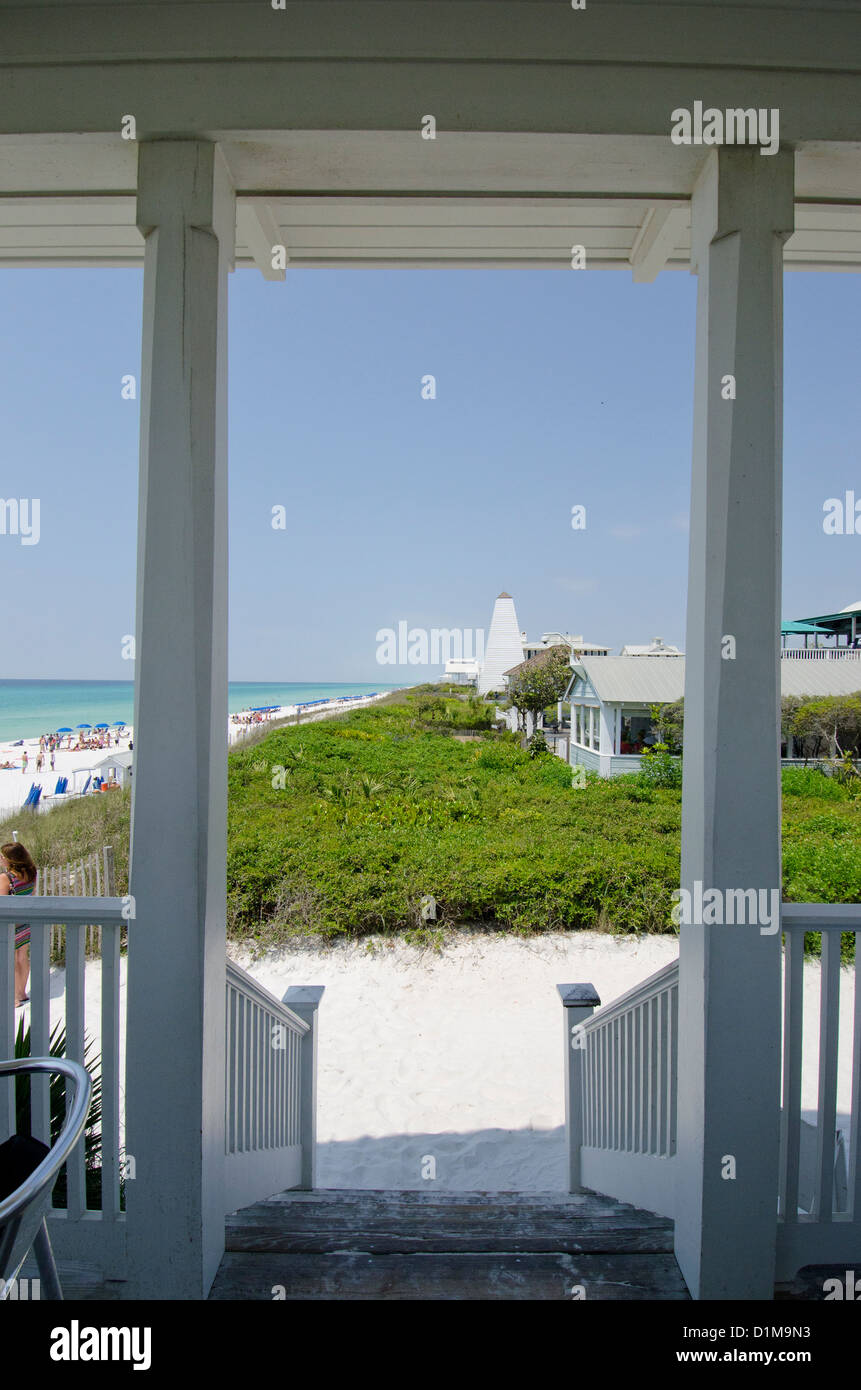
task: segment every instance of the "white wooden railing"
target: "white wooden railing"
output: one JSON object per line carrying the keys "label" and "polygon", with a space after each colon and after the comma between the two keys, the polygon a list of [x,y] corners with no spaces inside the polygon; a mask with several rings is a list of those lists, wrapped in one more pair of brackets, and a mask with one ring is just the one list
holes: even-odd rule
{"label": "white wooden railing", "polygon": [[[789,1279],[805,1264],[856,1263],[861,1253],[861,1166],[858,1149],[861,1142],[861,982],[857,966],[861,929],[861,905],[782,904],[782,917],[785,945],[782,1110],[777,1267],[778,1281]],[[804,933],[821,931],[821,977],[819,1003],[818,1093],[817,1118],[811,1162],[805,1162],[804,1123],[801,1117],[802,1050],[804,1035],[803,994]],[[842,1162],[844,1146],[837,1131],[840,996],[850,972],[841,968],[841,943],[844,932],[855,934],[854,1009],[851,1043],[852,1071],[848,1139],[849,1155],[848,1176]]]}
{"label": "white wooden railing", "polygon": [[861,648],[854,648],[840,647],[838,648],[784,648],[781,652],[781,659],[804,660],[861,660]]}
{"label": "white wooden railing", "polygon": [[[91,1037],[100,1060],[102,1110],[97,1160],[101,1165],[101,1194],[96,1210],[87,1205],[85,1146],[80,1143],[67,1164],[67,1206],[50,1212],[50,1234],[58,1260],[78,1262],[99,1270],[104,1279],[126,1280],[126,1217],[121,1204],[122,1183],[134,1179],[136,1161],[154,1161],[154,1155],[125,1155],[125,978],[121,979],[121,934],[128,925],[128,899],[112,897],[6,897],[0,898],[0,1058],[14,1057],[16,1011],[14,1007],[14,939],[16,922],[30,923],[30,1056],[44,1056],[50,1053],[51,1003],[66,1032],[65,1056],[84,1064],[87,1040]],[[228,960],[226,976],[225,1207],[227,1212],[291,1187],[312,1188],[315,1182],[317,1009],[324,987],[290,988],[281,1002],[238,966]],[[34,1077],[31,1082],[31,1126],[34,1137],[51,1143],[49,1078]],[[0,1143],[17,1131],[14,1084],[0,1081]],[[60,929],[65,967],[51,971],[51,934]],[[98,927],[98,959],[87,959],[87,931]],[[157,1152],[170,1154],[163,1135],[157,1137]],[[62,1001],[55,998],[58,980],[62,982]]]}
{"label": "white wooden railing", "polygon": [[[36,896],[89,897],[114,897],[116,889],[114,852],[112,846],[108,845],[87,856],[60,866],[47,866],[37,869]],[[86,927],[86,953],[90,955],[98,954],[100,929],[96,923]],[[51,929],[51,958],[56,961],[61,955],[62,927],[55,925]]]}
{"label": "white wooden railing", "polygon": [[676,1142],[678,961],[670,964],[596,1014],[592,1010],[600,1001],[592,986],[559,985],[566,1022],[566,1078],[570,1184],[573,1191],[582,1188],[606,1192],[661,1214],[673,1216]]}
{"label": "white wooden railing", "polygon": [[288,1188],[312,1189],[315,1184],[316,1124],[316,1012],[324,987],[290,988],[281,1002],[232,961],[227,962],[225,1185],[226,1211],[232,1211]]}
{"label": "white wooden railing", "polygon": [[[857,952],[861,930],[861,905],[783,904],[782,923],[785,945],[783,983],[781,1146],[775,1206],[777,1217],[777,1280],[784,1283],[806,1264],[858,1263],[861,1244],[861,991],[858,987]],[[675,1215],[676,1119],[678,1026],[678,961],[670,964],[596,1014],[600,1001],[592,985],[558,985],[565,1016],[566,1106],[570,1190],[594,1189],[670,1217]],[[821,979],[818,1018],[817,1123],[812,1125],[802,1116],[803,996],[804,933],[822,932]],[[837,1129],[840,998],[851,972],[841,968],[841,939],[843,933],[855,934],[854,997],[851,1042],[852,1074],[848,1131]]]}
{"label": "white wooden railing", "polygon": [[[63,898],[62,907],[53,898],[0,897],[0,1056],[14,1057],[15,1023],[14,996],[14,924],[23,920],[30,924],[30,1056],[47,1056],[50,1052],[51,1018],[51,936],[59,912],[64,940],[63,1003],[57,1014],[66,1032],[65,1056],[84,1065],[87,1036],[94,1037],[100,1058],[102,1112],[100,1126],[101,1197],[96,1210],[87,1207],[85,1144],[79,1144],[66,1165],[66,1208],[54,1208],[49,1214],[51,1239],[58,1259],[97,1264],[105,1278],[122,1279],[126,1275],[125,1216],[121,1209],[121,1184],[127,1170],[121,1144],[123,1131],[120,1008],[120,936],[126,922],[122,898]],[[51,1144],[49,1078],[33,1078],[31,1082],[31,1126],[34,1137]],[[88,1012],[85,976],[88,928],[100,927],[98,1023]],[[0,1143],[15,1131],[15,1094],[13,1084],[0,1085]]]}

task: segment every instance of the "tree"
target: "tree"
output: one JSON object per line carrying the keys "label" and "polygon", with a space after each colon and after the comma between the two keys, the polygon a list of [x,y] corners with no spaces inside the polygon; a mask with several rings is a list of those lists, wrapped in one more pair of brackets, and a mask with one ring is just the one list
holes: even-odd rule
{"label": "tree", "polygon": [[666,745],[669,752],[680,753],[683,748],[684,714],[684,700],[682,698],[674,702],[653,704],[649,706],[650,717],[654,729],[658,736],[658,743]]}
{"label": "tree", "polygon": [[558,701],[564,693],[571,678],[570,653],[567,646],[555,646],[531,658],[522,664],[509,679],[509,691],[510,703],[524,718],[527,713],[537,716],[545,707]]}
{"label": "tree", "polygon": [[802,744],[802,756],[811,757],[826,755],[833,757],[849,752],[857,756],[861,742],[861,691],[850,695],[822,697],[801,702],[790,717],[789,731]]}
{"label": "tree", "polygon": [[783,696],[781,700],[781,720],[780,731],[781,741],[786,743],[786,753],[788,757],[793,756],[793,739],[798,736],[795,726],[796,717],[804,702],[803,698],[799,696]]}

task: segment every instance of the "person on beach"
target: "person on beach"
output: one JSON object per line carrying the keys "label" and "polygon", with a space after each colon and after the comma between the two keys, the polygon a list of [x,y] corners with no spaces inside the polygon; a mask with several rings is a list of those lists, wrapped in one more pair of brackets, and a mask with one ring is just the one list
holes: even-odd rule
{"label": "person on beach", "polygon": [[24,749],[22,760],[22,773],[26,775],[29,760],[27,751]]}
{"label": "person on beach", "polygon": [[[22,844],[11,842],[0,846],[0,896],[12,894],[18,896],[31,895],[35,892],[37,877],[37,868],[30,854]],[[15,924],[15,1008],[20,1007],[29,1000],[26,989],[30,968],[29,955],[30,925]]]}

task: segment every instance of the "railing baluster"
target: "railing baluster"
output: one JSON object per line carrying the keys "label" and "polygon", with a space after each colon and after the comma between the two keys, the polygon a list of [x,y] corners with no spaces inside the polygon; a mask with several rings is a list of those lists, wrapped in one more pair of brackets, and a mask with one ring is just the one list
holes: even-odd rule
{"label": "railing baluster", "polygon": [[636,1064],[637,1018],[638,1011],[635,1007],[628,1015],[628,1031],[629,1045],[628,1068],[628,1090],[629,1094],[628,1113],[628,1130],[626,1148],[629,1152],[636,1152],[637,1145],[636,1132],[638,1116],[637,1107],[637,1085],[638,1073]]}
{"label": "railing baluster", "polygon": [[676,1153],[677,1123],[678,1033],[678,986],[673,986],[668,992],[668,1021],[670,1033],[668,1114],[669,1118],[667,1153],[670,1157]]}
{"label": "railing baluster", "polygon": [[609,1032],[610,1086],[609,1099],[609,1126],[610,1130],[609,1143],[610,1148],[616,1149],[618,1124],[617,1115],[617,1098],[618,1094],[617,1073],[618,1019],[614,1018],[610,1021]]}
{"label": "railing baluster", "polygon": [[783,1069],[779,1211],[785,1222],[792,1224],[797,1223],[800,1167],[803,1018],[803,988],[804,934],[786,930],[785,941],[783,1033]]}
{"label": "railing baluster", "polygon": [[267,1015],[264,1019],[264,1054],[263,1077],[263,1107],[264,1117],[262,1139],[262,1147],[271,1148],[271,1135],[270,1130],[272,1110],[271,1101],[271,1084],[272,1070],[271,1066],[272,1052],[272,1039],[270,1022]]}
{"label": "railing baluster", "polygon": [[258,1148],[257,1120],[257,1111],[259,1076],[259,1017],[260,1011],[256,1002],[252,1001],[250,1005],[250,1053],[249,1057],[250,1073],[249,1097],[250,1103],[249,1134],[249,1147],[252,1151]]}
{"label": "railing baluster", "polygon": [[240,1147],[240,1123],[239,1108],[241,1092],[241,1000],[238,991],[233,989],[233,1026],[232,1030],[233,1048],[233,1098],[231,1107],[233,1128],[232,1143],[232,1151],[238,1151]]}
{"label": "railing baluster", "polygon": [[102,1210],[106,1219],[117,1221],[120,1211],[119,1087],[120,1065],[119,991],[120,977],[120,929],[118,925],[105,928],[101,933],[101,1041],[102,1095],[101,1144],[102,1172]]}
{"label": "railing baluster", "polygon": [[250,1030],[251,1000],[240,994],[240,1015],[241,1023],[240,1042],[241,1070],[239,1095],[240,1107],[240,1141],[238,1146],[240,1153],[249,1150],[250,1132],[249,1128],[250,1086],[251,1071],[249,1055],[250,1043]]}
{"label": "railing baluster", "polygon": [[631,1147],[630,1135],[631,1079],[630,1071],[631,1065],[631,1016],[630,1012],[622,1017],[622,1033],[623,1055],[622,1080],[622,1131],[620,1147],[623,1151],[629,1151]]}
{"label": "railing baluster", "polygon": [[301,1142],[300,1095],[300,1049],[298,1040],[294,1035],[292,1039],[290,1084],[292,1101],[292,1125],[291,1136],[293,1144]]}
{"label": "railing baluster", "polygon": [[[30,1057],[47,1057],[50,1053],[50,964],[49,953],[50,930],[34,923],[31,927],[30,958]],[[30,1078],[31,1096],[31,1132],[33,1137],[51,1146],[52,1142],[50,1119],[50,1093],[51,1077],[47,1075],[35,1076]]]}
{"label": "railing baluster", "polygon": [[858,1152],[861,1141],[861,974],[858,967],[858,953],[861,946],[861,933],[856,932],[854,936],[854,1018],[852,1052],[852,1070],[849,1179],[848,1184],[848,1196],[853,1223],[861,1225],[861,1157]]}
{"label": "railing baluster", "polygon": [[647,1078],[647,1139],[646,1152],[651,1155],[654,1151],[656,1128],[656,1103],[655,1080],[656,1034],[654,998],[650,997],[646,1002],[647,1012],[647,1033],[646,1056]]}
{"label": "railing baluster", "polygon": [[[84,942],[85,924],[70,926],[66,924],[65,975],[66,999],[66,1038],[65,1055],[70,1059],[85,1065],[85,957]],[[82,1142],[73,1151],[66,1165],[67,1181],[67,1213],[70,1220],[79,1220],[86,1209],[86,1176],[85,1147]],[[66,1109],[68,1113],[70,1099],[69,1088],[67,1086]]]}
{"label": "railing baluster", "polygon": [[655,998],[657,1034],[655,1068],[656,1106],[656,1144],[655,1151],[658,1156],[663,1155],[665,1085],[664,1062],[666,1050],[666,1022],[663,1005],[664,997],[659,993]]}
{"label": "railing baluster", "polygon": [[834,1177],[839,1019],[841,933],[822,932],[818,1109],[816,1210],[819,1222],[830,1222],[832,1218]]}
{"label": "railing baluster", "polygon": [[265,1131],[266,1117],[266,1101],[265,1084],[266,1068],[268,1060],[268,1041],[266,1037],[267,1018],[263,1009],[258,1007],[258,1061],[256,1086],[257,1100],[257,1123],[256,1148],[266,1148],[266,1135]]}
{"label": "railing baluster", "polygon": [[611,1148],[610,1115],[611,1075],[610,1066],[610,1026],[608,1022],[601,1031],[602,1057],[602,1147]]}
{"label": "railing baluster", "polygon": [[639,1058],[639,1108],[638,1153],[647,1153],[648,1119],[647,1078],[648,1067],[647,1038],[648,1001],[643,1001],[638,1010],[639,1032],[638,1036]]}
{"label": "railing baluster", "polygon": [[[6,1058],[14,1058],[15,1019],[14,1000],[14,950],[15,924],[10,920],[0,920],[0,1043],[1,1055]],[[4,1142],[16,1131],[15,1120],[15,1081],[4,1078],[0,1083],[0,1142]]]}

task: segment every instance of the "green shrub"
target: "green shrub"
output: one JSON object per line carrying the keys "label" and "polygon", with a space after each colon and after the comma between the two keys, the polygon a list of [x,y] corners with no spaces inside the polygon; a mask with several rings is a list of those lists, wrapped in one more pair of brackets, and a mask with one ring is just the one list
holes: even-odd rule
{"label": "green shrub", "polygon": [[681,759],[671,754],[666,744],[658,743],[653,746],[648,746],[643,749],[640,771],[639,775],[642,785],[650,787],[679,788],[682,784],[682,772]]}

